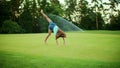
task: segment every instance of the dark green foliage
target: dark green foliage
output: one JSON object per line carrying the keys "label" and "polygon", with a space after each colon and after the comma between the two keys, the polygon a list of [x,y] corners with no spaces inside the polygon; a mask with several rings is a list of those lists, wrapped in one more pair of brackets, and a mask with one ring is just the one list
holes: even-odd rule
{"label": "dark green foliage", "polygon": [[23,27],[21,28],[25,29],[26,34],[27,33],[31,33],[33,31],[33,27],[34,23],[33,18],[29,11],[30,10],[26,11],[28,10],[24,11],[21,15],[19,19],[19,24]]}
{"label": "dark green foliage", "polygon": [[49,31],[48,30],[48,26],[49,24],[46,20],[46,19],[41,16],[40,16],[37,21],[37,23],[39,27],[40,28],[38,28],[41,33]]}
{"label": "dark green foliage", "polygon": [[95,20],[93,20],[88,16],[86,17],[82,17],[81,22],[80,24],[81,28],[88,30],[88,29],[91,30],[95,29],[96,28],[95,25]]}
{"label": "dark green foliage", "polygon": [[79,9],[75,9],[76,5],[76,0],[65,0],[66,4],[67,9],[66,7],[64,14],[66,19],[70,21],[72,21],[72,19],[71,15],[73,15],[73,13],[77,10]]}
{"label": "dark green foliage", "polygon": [[[120,22],[117,22],[110,25],[112,26],[111,29],[114,30],[120,30]],[[119,18],[119,20],[120,20],[120,19]]]}
{"label": "dark green foliage", "polygon": [[118,16],[114,17],[114,21],[116,22],[111,22],[111,23],[110,26],[111,24],[111,29],[114,30],[120,30],[120,10]]}
{"label": "dark green foliage", "polygon": [[104,21],[102,17],[102,14],[101,13],[97,13],[98,21],[98,29],[100,30],[104,29],[105,22]]}
{"label": "dark green foliage", "polygon": [[20,33],[24,31],[22,29],[17,23],[10,20],[5,20],[7,21],[4,21],[0,30],[0,33]]}
{"label": "dark green foliage", "polygon": [[11,15],[10,10],[10,3],[3,0],[4,1],[0,1],[0,28],[2,25],[3,21],[7,20],[8,18],[9,20]]}
{"label": "dark green foliage", "polygon": [[[99,30],[104,29],[104,23],[105,23],[102,17],[101,13],[98,12],[98,13],[93,12],[92,9],[90,9],[86,7],[86,11],[85,9],[84,12],[81,13],[84,15],[82,15],[80,24],[78,24],[80,28],[81,26],[82,29],[91,30],[96,30],[96,14],[97,16],[98,28]],[[84,9],[84,8],[83,7],[83,9]]]}
{"label": "dark green foliage", "polygon": [[105,26],[105,29],[110,30],[120,30],[120,11],[116,17],[114,16],[113,15],[109,24],[108,22]]}
{"label": "dark green foliage", "polygon": [[61,5],[58,0],[50,0],[50,3],[45,0],[42,0],[41,3],[40,7],[42,7],[40,8],[44,10],[44,12],[49,13],[50,13],[61,16],[63,15],[63,11],[65,10],[63,10]]}
{"label": "dark green foliage", "polygon": [[[105,27],[106,30],[120,30],[120,22],[119,21],[115,23],[110,23],[112,24],[108,23],[106,24]],[[116,19],[116,21],[117,21],[117,20]]]}

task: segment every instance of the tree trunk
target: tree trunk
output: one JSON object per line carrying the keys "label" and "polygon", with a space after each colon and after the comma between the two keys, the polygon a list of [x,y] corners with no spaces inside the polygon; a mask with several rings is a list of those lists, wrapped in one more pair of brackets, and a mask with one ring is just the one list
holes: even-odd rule
{"label": "tree trunk", "polygon": [[98,21],[97,12],[96,15],[96,28],[98,31]]}

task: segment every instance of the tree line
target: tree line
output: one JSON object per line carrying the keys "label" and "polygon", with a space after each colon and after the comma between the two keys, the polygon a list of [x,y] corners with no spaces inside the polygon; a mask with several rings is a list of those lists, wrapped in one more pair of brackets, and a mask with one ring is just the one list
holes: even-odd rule
{"label": "tree line", "polygon": [[[64,0],[64,4],[60,3],[60,1],[58,0],[1,0],[0,3],[0,33],[28,33],[47,32],[47,27],[48,23],[43,23],[46,22],[47,22],[41,15],[39,11],[41,10],[39,9],[43,9],[46,14],[54,14],[62,17],[68,20],[73,23],[77,26],[85,30],[120,30],[120,20],[119,22],[120,16],[120,8],[119,10],[120,5],[120,1],[118,0],[109,0],[106,2],[102,0],[90,0],[92,1],[84,0]],[[53,17],[52,19],[54,19]]]}

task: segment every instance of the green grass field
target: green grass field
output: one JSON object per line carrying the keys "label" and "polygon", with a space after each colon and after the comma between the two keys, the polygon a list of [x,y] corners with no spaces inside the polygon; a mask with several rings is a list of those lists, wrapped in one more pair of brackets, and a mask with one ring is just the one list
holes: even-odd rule
{"label": "green grass field", "polygon": [[65,47],[62,43],[62,39],[60,37],[59,42],[59,46],[56,45],[53,34],[48,40],[48,44],[46,46],[44,43],[44,38],[46,37],[47,33],[29,34],[0,34],[0,68],[120,68],[120,31],[87,31],[83,32],[67,32],[66,45]]}

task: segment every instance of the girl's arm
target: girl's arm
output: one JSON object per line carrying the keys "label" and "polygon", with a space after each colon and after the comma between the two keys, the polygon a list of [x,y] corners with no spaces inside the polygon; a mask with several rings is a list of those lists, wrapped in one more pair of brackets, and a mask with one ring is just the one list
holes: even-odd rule
{"label": "girl's arm", "polygon": [[45,43],[47,43],[47,40],[51,34],[52,33],[50,29],[48,29],[48,34],[45,39]]}

